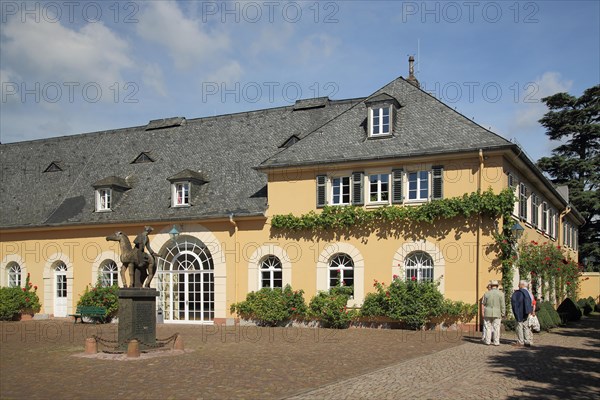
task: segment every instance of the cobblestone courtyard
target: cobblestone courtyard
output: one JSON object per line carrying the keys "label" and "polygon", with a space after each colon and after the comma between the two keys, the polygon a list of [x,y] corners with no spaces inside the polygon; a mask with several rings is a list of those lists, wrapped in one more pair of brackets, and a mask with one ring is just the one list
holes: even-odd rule
{"label": "cobblestone courtyard", "polygon": [[131,361],[99,360],[73,356],[82,352],[85,337],[97,334],[108,339],[116,339],[116,325],[74,324],[67,320],[56,320],[0,323],[0,398],[5,399],[37,398],[41,399],[74,398],[110,399],[115,398],[174,399],[287,398],[318,399],[330,398],[343,399],[488,398],[513,399],[525,397],[538,398],[599,398],[600,392],[600,316],[594,315],[568,327],[537,335],[534,348],[518,349],[508,345],[515,340],[511,333],[504,336],[501,347],[485,346],[478,341],[479,332],[472,336],[455,332],[417,332],[398,330],[352,329],[339,331],[322,329],[231,327],[221,329],[215,326],[158,325],[158,338],[164,338],[178,331],[183,337],[188,354]]}

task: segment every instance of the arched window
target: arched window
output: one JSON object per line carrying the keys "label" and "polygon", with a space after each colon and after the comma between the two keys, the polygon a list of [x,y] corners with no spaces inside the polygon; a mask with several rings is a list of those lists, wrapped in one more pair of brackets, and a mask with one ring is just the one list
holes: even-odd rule
{"label": "arched window", "polygon": [[260,263],[261,283],[261,288],[282,288],[282,266],[281,262],[279,258],[273,255],[269,255],[264,257]]}
{"label": "arched window", "polygon": [[21,287],[22,283],[21,270],[21,268],[19,264],[15,262],[10,262],[7,267],[8,277],[8,286],[11,287]]}
{"label": "arched window", "polygon": [[354,282],[354,263],[352,259],[348,254],[342,253],[338,253],[331,258],[329,264],[329,288],[331,288],[339,285],[346,286],[353,286]]}
{"label": "arched window", "polygon": [[102,262],[99,269],[99,275],[102,286],[107,287],[115,285],[118,285],[118,268],[116,263],[112,259],[107,259]]}
{"label": "arched window", "polygon": [[434,265],[432,257],[427,253],[423,251],[416,251],[409,254],[405,259],[405,272],[406,280],[427,281],[433,281],[433,271]]}

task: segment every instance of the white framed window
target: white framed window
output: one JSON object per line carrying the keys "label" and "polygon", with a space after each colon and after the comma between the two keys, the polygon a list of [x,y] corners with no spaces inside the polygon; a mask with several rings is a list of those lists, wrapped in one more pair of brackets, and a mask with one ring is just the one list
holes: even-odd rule
{"label": "white framed window", "polygon": [[105,287],[109,287],[114,285],[118,285],[118,268],[116,263],[112,260],[109,259],[102,262],[99,271],[101,284]]}
{"label": "white framed window", "polygon": [[528,198],[527,187],[524,183],[520,183],[519,188],[519,217],[525,220],[529,219],[528,218]]}
{"label": "white framed window", "polygon": [[541,228],[543,232],[548,233],[549,231],[548,226],[549,228],[550,222],[550,215],[548,206],[547,202],[544,201],[542,204],[542,224]]}
{"label": "white framed window", "polygon": [[345,177],[337,177],[331,179],[331,185],[332,193],[331,197],[333,205],[346,205],[350,204],[351,200],[350,190],[351,184],[351,179],[349,175]]}
{"label": "white framed window", "polygon": [[427,201],[429,198],[429,171],[423,171],[409,172],[405,175],[407,176],[408,194],[407,199],[410,201]]}
{"label": "white framed window", "polygon": [[279,258],[273,255],[268,255],[261,260],[260,265],[261,288],[282,288],[282,264]]}
{"label": "white framed window", "polygon": [[533,193],[531,196],[531,222],[534,227],[538,227],[539,225],[539,204],[540,200],[537,194]]}
{"label": "white framed window", "polygon": [[112,188],[101,188],[96,190],[96,211],[110,211],[112,206]]}
{"label": "white framed window", "polygon": [[423,281],[433,281],[433,273],[434,265],[432,257],[427,253],[423,251],[414,251],[405,258],[405,276],[406,280]]}
{"label": "white framed window", "polygon": [[329,269],[329,273],[328,288],[339,286],[354,286],[354,261],[347,253],[339,253],[330,258],[328,269]]}
{"label": "white framed window", "polygon": [[177,182],[172,185],[172,192],[173,206],[186,206],[190,205],[190,182]]}
{"label": "white framed window", "polygon": [[371,123],[370,130],[370,136],[374,137],[378,136],[389,135],[391,132],[391,106],[378,107],[380,108],[375,107],[370,109],[370,119]]}
{"label": "white framed window", "polygon": [[22,272],[21,268],[19,264],[15,262],[11,262],[7,267],[8,279],[8,287],[22,287]]}
{"label": "white framed window", "polygon": [[373,174],[369,176],[369,201],[372,203],[389,203],[389,193],[390,187],[389,183],[390,179],[390,174]]}

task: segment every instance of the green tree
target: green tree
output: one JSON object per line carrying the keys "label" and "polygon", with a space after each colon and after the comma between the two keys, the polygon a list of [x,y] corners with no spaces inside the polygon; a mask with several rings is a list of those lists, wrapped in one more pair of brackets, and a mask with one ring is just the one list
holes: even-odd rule
{"label": "green tree", "polygon": [[539,121],[546,129],[546,135],[551,139],[562,143],[552,150],[552,156],[539,159],[537,163],[540,168],[549,175],[553,183],[559,185],[568,185],[570,202],[575,206],[585,219],[585,224],[579,229],[580,259],[588,270],[600,271],[600,196],[598,192],[600,180],[600,84],[585,90],[579,98],[565,93],[558,93],[542,99],[550,110]]}

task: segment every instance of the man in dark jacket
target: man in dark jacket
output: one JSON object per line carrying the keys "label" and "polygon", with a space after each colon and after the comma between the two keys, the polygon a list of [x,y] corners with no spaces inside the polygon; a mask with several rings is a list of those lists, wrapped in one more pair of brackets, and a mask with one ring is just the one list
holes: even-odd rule
{"label": "man in dark jacket", "polygon": [[531,298],[527,289],[527,282],[522,279],[519,283],[519,288],[511,295],[511,304],[513,313],[517,322],[516,328],[517,334],[517,342],[512,346],[521,347],[525,346],[530,347],[533,341],[533,335],[528,323],[528,317],[533,311]]}

